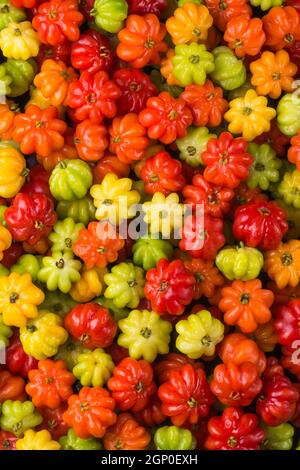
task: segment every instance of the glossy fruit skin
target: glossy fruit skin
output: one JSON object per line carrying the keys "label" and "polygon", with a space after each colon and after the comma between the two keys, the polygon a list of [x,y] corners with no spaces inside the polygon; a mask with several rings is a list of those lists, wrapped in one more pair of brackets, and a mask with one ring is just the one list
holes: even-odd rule
{"label": "glossy fruit skin", "polygon": [[30,171],[26,179],[26,183],[22,187],[22,193],[44,193],[46,196],[51,197],[51,194],[49,186],[49,181],[50,173],[43,168],[43,167],[39,165],[35,165]]}
{"label": "glossy fruit skin", "polygon": [[195,448],[196,443],[194,438],[191,432],[187,429],[183,429],[176,426],[165,426],[156,430],[154,437],[154,442],[157,450],[191,450]]}
{"label": "glossy fruit skin", "polygon": [[286,376],[277,372],[278,373],[273,373],[271,377],[267,376],[263,378],[263,387],[261,396],[257,399],[256,410],[257,413],[268,426],[277,426],[290,420],[294,414],[296,409],[296,404],[299,398],[299,394],[297,390]]}
{"label": "glossy fruit skin", "polygon": [[26,60],[10,58],[6,61],[5,65],[5,69],[6,73],[11,80],[11,82],[9,85],[10,90],[9,95],[11,97],[18,97],[23,94],[28,90],[36,72],[36,65],[33,59]]}
{"label": "glossy fruit skin", "polygon": [[91,196],[94,198],[94,205],[97,209],[95,215],[98,220],[107,219],[111,222],[120,224],[123,219],[133,218],[133,213],[131,208],[140,201],[140,193],[132,188],[133,182],[130,178],[119,178],[115,173],[109,172],[105,176],[100,184],[93,185],[90,191]]}
{"label": "glossy fruit skin", "polygon": [[134,413],[134,415],[140,424],[141,423],[143,426],[148,427],[160,425],[164,422],[166,418],[164,414],[162,413],[161,408],[161,401],[156,394],[151,401],[144,409],[139,412]]}
{"label": "glossy fruit skin", "polygon": [[24,350],[18,334],[14,334],[10,341],[9,345],[6,350],[6,361],[8,369],[11,373],[15,374],[20,375],[25,378],[27,377],[30,370],[36,369],[38,365],[38,360],[26,354]]}
{"label": "glossy fruit skin", "polygon": [[74,144],[74,136],[73,131],[67,130],[64,136],[64,142],[63,147],[59,150],[51,152],[46,158],[38,154],[37,158],[38,162],[42,165],[44,169],[48,171],[52,171],[58,163],[64,160],[70,159],[74,160],[78,158],[78,154],[76,148]]}
{"label": "glossy fruit skin", "polygon": [[77,75],[72,67],[67,67],[62,61],[55,61],[51,59],[48,59],[43,62],[40,72],[35,77],[34,84],[45,99],[49,99],[49,103],[57,107],[64,104],[66,100],[69,86],[69,84],[77,78]]}
{"label": "glossy fruit skin", "polygon": [[151,440],[150,434],[146,430],[146,429],[137,422],[130,413],[121,413],[118,417],[117,421],[114,426],[109,429],[104,438],[104,448],[107,450],[145,450],[150,442]]}
{"label": "glossy fruit skin", "polygon": [[168,49],[168,50],[164,58],[162,59],[160,69],[160,73],[161,79],[166,81],[166,85],[171,87],[174,86],[179,86],[179,82],[175,77],[173,73],[173,59],[175,55],[175,49]]}
{"label": "glossy fruit skin", "polygon": [[286,93],[280,100],[277,107],[277,123],[280,130],[285,136],[291,137],[297,134],[298,129],[298,125],[300,114],[300,97],[295,94]]}
{"label": "glossy fruit skin", "polygon": [[238,16],[229,20],[226,26],[224,37],[225,41],[229,43],[229,47],[234,50],[237,57],[243,57],[246,55],[256,56],[260,51],[265,41],[266,37],[263,28],[263,21],[259,18],[250,18],[246,16]]}
{"label": "glossy fruit skin", "polygon": [[59,201],[56,208],[57,214],[59,219],[64,219],[67,217],[71,217],[75,223],[82,223],[85,225],[87,225],[89,221],[94,220],[95,208],[93,202],[91,198],[87,196],[80,199],[69,200],[65,200]]}
{"label": "glossy fruit skin", "polygon": [[182,426],[189,423],[193,424],[197,423],[199,419],[203,418],[208,415],[210,407],[214,400],[204,373],[202,369],[196,369],[190,364],[182,366],[178,371],[171,371],[169,375],[169,379],[161,385],[158,390],[158,395],[162,402],[162,410],[165,415],[170,417],[172,422],[176,426]]}
{"label": "glossy fruit skin", "polygon": [[227,364],[221,364],[215,367],[213,379],[210,384],[211,389],[215,396],[224,404],[230,406],[248,406],[253,402],[260,392],[262,388],[262,382],[259,377],[256,365],[249,363],[244,363],[239,366],[229,361]]}
{"label": "glossy fruit skin", "polygon": [[15,113],[16,108],[17,110],[17,106],[14,102],[9,102],[4,104],[0,104],[0,118],[1,116],[0,135],[3,140],[4,139],[10,138],[13,128],[13,124]]}
{"label": "glossy fruit skin", "polygon": [[20,339],[25,353],[33,357],[38,360],[42,360],[53,356],[57,353],[59,346],[63,344],[67,341],[68,335],[67,331],[62,326],[62,321],[59,316],[45,310],[40,310],[37,318],[28,322],[26,326],[20,328]]}
{"label": "glossy fruit skin", "polygon": [[[294,347],[297,342],[297,341],[291,346],[293,347],[282,347],[282,357],[280,362],[284,369],[290,372],[298,381],[300,376],[300,372],[298,360],[298,351],[297,347]],[[297,408],[295,413],[296,414],[297,412]],[[296,387],[298,391],[300,390]],[[293,384],[296,385],[298,384]]]}
{"label": "glossy fruit skin", "polygon": [[172,73],[177,80],[179,85],[185,87],[194,83],[198,85],[202,85],[205,83],[207,74],[213,72],[214,68],[214,64],[213,55],[207,51],[205,46],[202,44],[193,43],[191,44],[180,44],[175,47],[175,54],[172,60]]}
{"label": "glossy fruit skin", "polygon": [[182,251],[185,251],[195,258],[201,258],[205,260],[212,260],[216,257],[217,251],[225,244],[225,238],[223,234],[223,219],[213,217],[208,214],[204,216],[204,222],[203,231],[197,232],[197,218],[193,215],[186,217],[185,223],[182,232],[181,241],[179,242],[179,246]]}
{"label": "glossy fruit skin", "polygon": [[236,98],[229,102],[229,110],[225,113],[224,118],[229,122],[228,129],[231,132],[235,134],[241,134],[244,139],[248,141],[251,141],[261,134],[270,130],[270,122],[276,115],[275,109],[267,106],[268,104],[267,98],[263,96],[258,96],[256,92],[252,89],[249,89],[243,97]]}
{"label": "glossy fruit skin", "polygon": [[[300,79],[300,22],[287,6],[300,10],[295,0],[0,0],[0,33],[15,21],[17,27],[28,17],[29,28],[36,36],[45,34],[36,59],[3,58],[0,71],[7,101],[0,105],[0,354],[6,352],[6,364],[0,364],[0,447],[27,450],[189,450],[293,450],[297,445],[300,422],[300,326],[300,315],[294,304],[300,303],[300,166],[299,94],[291,86]],[[19,435],[3,429],[14,414],[12,408],[2,414],[2,405],[7,401],[33,404],[40,421],[23,427],[22,419],[11,424]],[[23,197],[28,202],[26,214],[7,222]],[[6,26],[7,1],[21,6]],[[265,34],[269,40],[285,41],[284,48],[261,43]],[[203,12],[189,22],[183,21],[180,12]],[[42,20],[39,8],[43,9],[43,24],[33,30],[32,21]],[[181,213],[167,225],[172,208]],[[58,13],[52,5],[73,6]],[[153,218],[154,205],[161,204],[161,213]],[[49,203],[44,211],[36,201],[44,199]],[[28,288],[19,288],[26,275]],[[253,35],[253,25],[258,24],[258,35]],[[15,234],[25,227],[26,235]],[[77,39],[69,38],[71,28]]]}
{"label": "glossy fruit skin", "polygon": [[72,41],[78,40],[80,34],[79,27],[83,20],[83,15],[77,10],[77,4],[75,0],[52,0],[42,3],[39,7],[37,12],[32,21],[33,26],[37,30],[39,39],[42,43],[54,46],[62,44],[67,40]]}
{"label": "glossy fruit skin", "polygon": [[191,364],[195,369],[202,368],[202,364],[193,360],[194,359],[190,359],[185,355],[171,352],[164,357],[155,367],[155,373],[157,380],[158,384],[161,384],[169,380],[171,371],[179,371],[184,365]]}
{"label": "glossy fruit skin", "polygon": [[20,437],[27,430],[31,428],[36,426],[42,422],[42,418],[41,416],[30,401],[24,401],[23,403],[19,401],[6,400],[2,405],[1,411],[2,413],[0,420],[1,427],[3,430],[12,432],[16,437]]}
{"label": "glossy fruit skin", "polygon": [[[115,423],[117,418],[116,414],[114,413],[115,403],[114,399],[110,395],[108,391],[100,387],[95,387],[91,388],[87,387],[82,387],[78,395],[72,395],[68,400],[68,408],[64,415],[64,420],[69,426],[73,428],[78,437],[85,439],[92,437],[101,438],[105,433],[107,428]],[[84,408],[85,413],[82,413],[82,405]]]}
{"label": "glossy fruit skin", "polygon": [[288,6],[284,6],[282,7],[273,7],[263,19],[264,25],[264,29],[266,33],[266,41],[265,45],[276,51],[285,48],[289,48],[293,45],[295,41],[300,39],[299,26],[300,22],[297,11],[294,7]]}
{"label": "glossy fruit skin", "polygon": [[92,183],[92,173],[87,163],[77,159],[75,160],[63,160],[57,164],[52,173],[49,181],[50,185],[50,190],[55,199],[65,201],[72,201],[83,198],[87,194],[88,190]]}
{"label": "glossy fruit skin", "polygon": [[[160,63],[160,53],[167,51],[167,45],[163,40],[165,36],[166,32],[165,26],[159,22],[159,20],[156,15],[150,13],[142,16],[136,15],[129,15],[126,21],[126,26],[118,34],[119,43],[116,52],[118,57],[122,60],[129,63],[134,68],[141,68],[148,64],[156,64]],[[151,43],[151,47],[147,46]]]}
{"label": "glossy fruit skin", "polygon": [[0,319],[0,336],[1,348],[7,347],[10,343],[10,339],[13,335],[13,330],[8,326],[4,324],[3,319],[1,314]]}
{"label": "glossy fruit skin", "polygon": [[172,256],[173,252],[173,248],[171,244],[166,240],[161,240],[149,238],[139,238],[133,246],[133,260],[136,265],[142,266],[145,271],[147,271],[155,267],[160,259],[166,259],[170,260]]}
{"label": "glossy fruit skin", "polygon": [[145,108],[148,98],[158,95],[158,92],[156,87],[145,73],[138,69],[130,69],[122,68],[115,71],[113,75],[113,80],[121,91],[121,96],[118,98],[117,103],[119,114],[135,113],[138,114]]}
{"label": "glossy fruit skin", "polygon": [[125,263],[125,262],[116,265],[110,269],[112,271],[104,276],[104,280],[107,287],[104,293],[105,297],[113,300],[114,304],[119,308],[127,307],[132,308],[136,308],[144,294],[143,290],[145,282],[144,277],[144,272],[142,268],[136,266],[132,263]]}
{"label": "glossy fruit skin", "polygon": [[[283,2],[283,1],[284,0],[250,0],[251,5],[255,6],[253,7],[258,7],[262,10],[264,11],[276,6],[281,6]],[[288,0],[287,2],[284,2],[288,4]]]}
{"label": "glossy fruit skin", "polygon": [[293,442],[294,429],[292,425],[288,423],[284,423],[276,427],[270,426],[266,426],[266,435],[265,439],[262,444],[262,448],[265,450],[289,450],[292,448]]}
{"label": "glossy fruit skin", "polygon": [[238,279],[245,281],[257,278],[263,266],[264,260],[262,253],[258,249],[242,246],[235,247],[222,249],[218,254],[216,258],[216,265],[228,280]]}
{"label": "glossy fruit skin", "polygon": [[101,450],[101,445],[100,441],[96,439],[91,437],[86,439],[82,439],[77,436],[72,428],[70,428],[67,433],[67,435],[63,436],[58,440],[63,450],[78,450],[76,451],[85,450]]}
{"label": "glossy fruit skin", "polygon": [[43,418],[43,422],[37,427],[37,431],[45,429],[51,434],[53,440],[59,440],[61,436],[62,436],[68,431],[69,427],[63,420],[63,413],[66,411],[67,407],[66,403],[64,403],[57,408],[53,409],[44,407],[38,409]]}
{"label": "glossy fruit skin", "polygon": [[76,363],[72,370],[73,374],[80,382],[84,386],[94,386],[92,387],[104,386],[107,381],[111,376],[113,370],[115,366],[109,354],[106,354],[103,349],[97,348],[96,350],[84,352],[78,355]]}
{"label": "glossy fruit skin", "polygon": [[142,15],[148,13],[152,13],[158,16],[159,16],[161,12],[165,10],[167,7],[167,1],[165,0],[129,0],[127,1],[129,10],[129,14],[135,14]]}
{"label": "glossy fruit skin", "polygon": [[[4,65],[2,64],[1,63],[0,72],[2,84],[2,92],[6,95],[8,95],[11,91],[11,89],[10,84],[12,83],[12,79],[7,73]],[[8,136],[9,137],[10,137],[9,133]]]}
{"label": "glossy fruit skin", "polygon": [[259,348],[255,342],[244,335],[240,333],[233,333],[226,336],[221,345],[218,351],[220,357],[222,361],[226,364],[230,363],[235,365],[240,366],[246,363],[250,363],[255,365],[260,376],[263,373],[266,367],[266,358],[263,352]]}
{"label": "glossy fruit skin", "polygon": [[35,152],[43,157],[47,157],[54,151],[59,150],[63,147],[64,139],[62,135],[66,130],[66,123],[58,118],[58,113],[56,108],[52,106],[44,110],[35,105],[29,105],[26,109],[25,113],[16,116],[14,122],[15,128],[12,135],[13,139],[19,143],[21,151],[27,155]]}
{"label": "glossy fruit skin", "polygon": [[192,359],[197,359],[204,355],[207,356],[214,356],[216,345],[222,341],[224,336],[224,325],[217,319],[213,317],[209,311],[205,310],[201,310],[196,313],[189,315],[187,318],[176,323],[176,330],[178,334],[176,341],[176,346],[179,351]]}
{"label": "glossy fruit skin", "polygon": [[21,377],[17,377],[13,376],[10,372],[4,370],[0,370],[0,404],[8,400],[18,400],[23,401],[26,399],[25,388],[25,382]]}
{"label": "glossy fruit skin", "polygon": [[215,61],[215,70],[211,73],[211,77],[215,84],[220,86],[226,90],[234,90],[238,88],[244,84],[246,80],[246,69],[242,61],[237,58],[234,53],[231,49],[225,46],[219,46],[212,51]]}
{"label": "glossy fruit skin", "polygon": [[186,135],[187,129],[192,123],[193,119],[192,114],[182,98],[175,99],[167,92],[162,92],[156,97],[152,97],[147,100],[146,107],[139,115],[139,119],[142,125],[148,129],[148,137],[151,139],[157,139],[167,145],[173,142],[178,138],[182,138]]}
{"label": "glossy fruit skin", "polygon": [[127,17],[128,7],[126,0],[96,0],[93,7],[95,11],[94,15],[95,17],[95,22],[98,27],[110,33],[116,33],[122,28],[123,22]]}
{"label": "glossy fruit skin", "polygon": [[249,4],[244,0],[227,0],[226,3],[221,3],[217,0],[206,0],[206,4],[214,20],[214,24],[222,31],[225,31],[227,23],[230,19],[234,17],[243,15],[247,15],[251,16],[252,10]]}
{"label": "glossy fruit skin", "polygon": [[247,181],[249,188],[253,188],[259,186],[262,190],[266,190],[269,188],[270,184],[278,181],[280,177],[279,170],[281,168],[282,162],[276,158],[276,154],[274,150],[267,144],[258,145],[252,141],[248,146],[248,150],[254,157],[254,161],[251,167],[251,172],[249,177]]}
{"label": "glossy fruit skin", "polygon": [[145,297],[151,301],[152,308],[160,315],[168,313],[172,315],[180,315],[183,313],[185,305],[187,305],[191,302],[193,293],[193,287],[195,283],[195,278],[186,269],[182,261],[176,260],[169,263],[167,260],[161,259],[158,263],[156,267],[148,271],[146,275],[146,283],[144,291]]}
{"label": "glossy fruit skin", "polygon": [[18,23],[12,21],[5,28],[0,31],[0,44],[2,53],[5,57],[17,60],[21,59],[24,60],[37,56],[39,48],[40,43],[36,32],[29,21],[25,21]]}
{"label": "glossy fruit skin", "polygon": [[142,207],[143,211],[143,221],[147,224],[148,232],[152,236],[157,237],[157,234],[161,233],[162,237],[166,239],[171,238],[172,234],[179,239],[178,235],[181,228],[182,221],[182,217],[184,213],[184,207],[179,201],[179,195],[176,193],[172,193],[167,196],[160,192],[156,192],[151,199],[151,201],[145,201]]}
{"label": "glossy fruit skin", "polygon": [[110,140],[110,144],[109,148],[110,152],[116,155],[120,161],[129,164],[140,160],[144,157],[145,151],[149,144],[149,140],[146,136],[146,130],[140,123],[137,114],[133,113],[129,113],[122,117],[118,117],[114,119],[110,128],[109,127]]}
{"label": "glossy fruit skin", "polygon": [[57,251],[53,251],[51,255],[43,257],[41,263],[41,268],[38,273],[37,277],[39,281],[45,283],[47,286],[48,290],[53,291],[57,289],[66,294],[70,291],[73,282],[79,281],[80,277],[81,262],[77,260],[73,259],[73,253],[69,251],[65,252]]}
{"label": "glossy fruit skin", "polygon": [[230,209],[230,202],[234,196],[234,191],[229,188],[217,186],[206,181],[202,175],[195,175],[193,178],[192,185],[185,186],[182,193],[185,198],[185,204],[191,204],[196,209],[198,204],[203,204],[204,208],[204,214],[207,214],[217,218],[222,218]]}
{"label": "glossy fruit skin", "polygon": [[74,283],[71,288],[70,292],[70,296],[77,302],[88,302],[92,300],[97,296],[99,296],[102,292],[104,287],[103,284],[103,275],[107,272],[105,268],[99,268],[89,269],[83,268],[80,280]]}
{"label": "glossy fruit skin", "polygon": [[128,177],[130,170],[130,166],[120,161],[116,156],[108,154],[103,157],[96,165],[93,169],[93,178],[94,184],[98,184],[102,182],[104,178],[107,173],[115,173],[119,177]]}
{"label": "glossy fruit skin", "polygon": [[[22,244],[23,243],[17,242],[15,243],[14,243],[7,249],[3,252],[3,259],[2,257],[1,264],[6,268],[4,269],[9,269],[13,264],[17,262],[17,261],[24,252],[24,250]],[[5,270],[2,274],[8,274]]]}
{"label": "glossy fruit skin", "polygon": [[260,248],[264,250],[275,249],[288,229],[288,225],[285,219],[285,212],[274,202],[258,201],[244,204],[237,209],[234,216],[233,232],[236,239],[244,241],[247,246]]}
{"label": "glossy fruit skin", "polygon": [[271,313],[270,308],[274,299],[274,295],[271,290],[262,289],[262,282],[258,279],[255,279],[243,282],[237,280],[232,283],[230,287],[224,287],[221,292],[221,299],[219,303],[219,307],[224,313],[224,322],[231,325],[236,324],[240,327],[242,332],[247,333],[253,332],[257,328],[258,324],[263,324],[268,322],[271,318]]}
{"label": "glossy fruit skin", "polygon": [[87,119],[83,121],[77,125],[74,138],[75,144],[76,149],[80,158],[85,161],[92,162],[100,160],[104,155],[105,150],[108,146],[107,130],[104,126],[100,124],[96,124]]}
{"label": "glossy fruit skin", "polygon": [[208,128],[204,127],[194,127],[190,126],[187,131],[186,136],[176,140],[176,144],[180,152],[179,157],[182,161],[187,163],[189,167],[196,168],[200,167],[201,164],[203,166],[202,155],[206,148],[208,141],[212,138],[216,138],[216,135],[209,132]]}
{"label": "glossy fruit skin", "polygon": [[196,42],[207,38],[208,30],[212,25],[213,20],[207,8],[203,5],[199,5],[187,2],[181,7],[175,10],[174,15],[169,18],[166,23],[167,32],[171,35],[173,44],[178,45]]}
{"label": "glossy fruit skin", "polygon": [[153,194],[156,192],[161,192],[166,196],[171,193],[181,191],[185,184],[185,180],[182,174],[182,167],[181,163],[171,157],[171,155],[167,152],[162,151],[155,154],[155,155],[148,158],[141,170],[141,177],[145,184],[145,192],[149,194]]}
{"label": "glossy fruit skin", "polygon": [[300,67],[300,57],[299,52],[300,52],[299,48],[300,46],[300,42],[299,40],[294,42],[293,46],[289,49],[289,53],[291,61],[296,64],[298,69],[297,72],[296,76],[299,77]]}
{"label": "glossy fruit skin", "polygon": [[[245,179],[249,176],[250,166],[253,162],[253,157],[247,150],[247,144],[245,140],[241,138],[235,138],[228,132],[224,132],[216,139],[210,139],[207,145],[206,151],[202,153],[202,159],[206,167],[204,171],[204,178],[208,181],[217,185],[224,186],[233,189],[239,185],[240,181]],[[220,154],[224,156],[223,161],[220,157]]]}
{"label": "glossy fruit skin", "polygon": [[[90,269],[95,266],[100,267],[104,267],[109,263],[116,261],[118,256],[118,251],[124,247],[124,240],[120,237],[118,235],[112,225],[107,222],[90,222],[87,228],[80,231],[78,238],[73,247],[73,252],[84,261],[87,268]],[[110,238],[109,234],[113,234],[112,238]]]}
{"label": "glossy fruit skin", "polygon": [[283,199],[286,204],[294,206],[295,210],[300,208],[300,201],[296,191],[295,193],[295,188],[297,188],[300,177],[300,172],[297,170],[295,170],[291,173],[287,171],[283,176],[282,180],[278,187],[278,191],[280,195]]}
{"label": "glossy fruit skin", "polygon": [[169,352],[170,334],[172,330],[172,326],[169,322],[162,320],[158,314],[152,311],[144,310],[132,310],[127,317],[118,321],[118,326],[122,333],[118,337],[118,344],[128,349],[130,357],[137,359],[143,358],[150,363],[154,361],[158,354],[166,354]]}
{"label": "glossy fruit skin", "polygon": [[160,69],[160,74],[162,82],[165,80],[166,86],[174,87],[179,86],[179,81],[175,77],[173,73],[173,59],[175,55],[175,49],[168,49],[166,56],[162,59]]}
{"label": "glossy fruit skin", "polygon": [[73,245],[77,239],[80,231],[85,226],[81,223],[76,224],[71,217],[70,217],[58,222],[53,226],[53,231],[49,236],[49,240],[53,243],[52,247],[52,251],[72,251]]}
{"label": "glossy fruit skin", "polygon": [[34,245],[36,243],[43,237],[49,235],[56,220],[56,216],[52,200],[44,194],[40,193],[25,194],[19,193],[14,199],[13,203],[5,212],[5,219],[11,233],[15,240],[20,241],[27,241],[30,245]]}
{"label": "glossy fruit skin", "polygon": [[[101,123],[105,117],[112,119],[117,113],[116,101],[121,95],[121,91],[115,83],[111,80],[106,72],[102,70],[94,73],[86,71],[82,72],[78,80],[76,80],[70,84],[66,103],[72,110],[74,117],[77,121],[81,121],[88,119],[97,124]],[[88,99],[90,95],[93,97],[92,101]]]}
{"label": "glossy fruit skin", "polygon": [[16,8],[34,8],[38,2],[36,1],[38,0],[12,0],[11,4],[12,3]]}
{"label": "glossy fruit skin", "polygon": [[288,151],[288,161],[296,165],[297,170],[300,170],[300,131],[298,131],[297,135],[291,138],[291,146]]}
{"label": "glossy fruit skin", "polygon": [[280,306],[276,309],[275,314],[274,328],[277,334],[278,342],[283,345],[288,347],[292,347],[294,342],[298,340],[300,336],[299,320],[300,314],[300,299],[291,300],[291,301],[285,305]]}
{"label": "glossy fruit skin", "polygon": [[111,392],[112,396],[116,402],[117,407],[122,411],[130,410],[137,411],[144,409],[151,399],[151,397],[156,391],[156,386],[153,380],[153,370],[150,364],[143,360],[138,361],[129,357],[127,357],[120,362],[115,368],[112,375],[107,384],[108,388]]}
{"label": "glossy fruit skin", "polygon": [[47,291],[45,295],[45,300],[41,305],[41,309],[48,310],[53,313],[57,314],[63,318],[72,308],[75,304],[75,303],[70,296],[61,292],[58,290],[54,292]]}
{"label": "glossy fruit skin", "polygon": [[6,228],[2,225],[0,225],[0,259],[2,260],[4,256],[4,251],[5,251],[11,247],[12,242],[12,238],[11,234],[7,228]]}
{"label": "glossy fruit skin", "polygon": [[100,348],[105,348],[111,344],[116,333],[117,329],[117,325],[110,315],[108,310],[95,303],[87,303],[83,305],[78,305],[71,310],[66,316],[64,320],[64,325],[66,329],[72,337],[81,342],[83,346],[89,349]]}
{"label": "glossy fruit skin", "polygon": [[79,355],[89,351],[88,349],[83,346],[81,342],[78,342],[72,339],[68,339],[68,341],[62,345],[59,349],[58,353],[55,356],[55,360],[63,360],[67,366],[68,370],[72,371],[77,362],[77,359]]}
{"label": "glossy fruit skin", "polygon": [[254,333],[255,339],[260,349],[265,352],[271,352],[274,350],[277,343],[277,337],[276,333],[274,329],[274,323],[272,319],[271,321],[265,324],[260,326]]}
{"label": "glossy fruit skin", "polygon": [[82,72],[86,70],[91,73],[97,72],[101,70],[109,72],[115,61],[115,56],[111,49],[110,44],[106,36],[96,31],[91,29],[82,34],[78,40],[72,44],[71,53],[71,60],[72,66]]}
{"label": "glossy fruit skin", "polygon": [[2,314],[2,318],[4,323],[9,326],[14,326],[21,327],[26,325],[27,320],[36,318],[38,314],[38,306],[44,301],[44,293],[36,286],[32,282],[31,276],[27,273],[21,275],[14,272],[7,276],[0,276],[0,306]]}
{"label": "glossy fruit skin", "polygon": [[39,362],[38,369],[29,370],[28,377],[29,381],[26,386],[26,393],[31,397],[32,401],[36,407],[40,407],[45,406],[52,409],[56,409],[63,402],[67,400],[72,394],[72,385],[75,380],[74,376],[66,370],[65,362],[61,361],[54,361],[47,359]]}
{"label": "glossy fruit skin", "polygon": [[215,87],[211,80],[206,80],[203,85],[197,85],[193,84],[186,87],[181,96],[191,108],[194,117],[193,124],[201,127],[205,126],[212,127],[216,127],[220,125],[224,114],[228,107],[227,101],[223,97],[223,90],[219,87]]}
{"label": "glossy fruit skin", "polygon": [[18,23],[25,20],[26,18],[25,10],[17,8],[13,5],[7,0],[2,0],[0,3],[0,10],[1,14],[0,21],[0,30],[1,30],[8,26],[10,22],[13,22]]}
{"label": "glossy fruit skin", "polygon": [[60,445],[58,442],[51,439],[51,434],[47,430],[43,430],[38,432],[36,432],[30,429],[25,432],[23,438],[18,440],[16,443],[16,449],[19,450],[51,450],[51,451],[60,449]]}
{"label": "glossy fruit skin", "polygon": [[66,65],[70,65],[70,61],[71,43],[67,41],[63,43],[55,45],[56,46],[51,46],[47,44],[41,44],[39,49],[39,53],[34,59],[41,68],[42,63],[47,59],[51,59],[55,61],[63,61]]}
{"label": "glossy fruit skin", "polygon": [[[251,63],[250,68],[252,74],[251,83],[256,86],[256,89],[259,94],[265,95],[269,95],[272,99],[278,99],[283,91],[291,92],[293,88],[293,77],[297,71],[297,66],[290,62],[289,54],[284,49],[273,54],[272,52],[268,51],[263,52],[261,58]],[[279,79],[275,80],[279,73]]]}
{"label": "glossy fruit skin", "polygon": [[17,438],[14,434],[7,431],[0,430],[0,450],[4,451],[7,450],[16,450],[16,444]]}
{"label": "glossy fruit skin", "polygon": [[0,151],[0,162],[1,166],[6,168],[6,172],[5,176],[0,177],[0,197],[9,198],[14,197],[20,190],[25,181],[25,177],[29,174],[26,168],[26,162],[22,154],[16,150],[12,148],[2,148]]}
{"label": "glossy fruit skin", "polygon": [[274,279],[276,284],[279,289],[283,289],[288,286],[295,287],[298,285],[300,277],[300,245],[298,240],[291,239],[286,243],[282,243],[275,249],[266,252],[265,257],[264,269],[268,274],[271,279]]}
{"label": "glossy fruit skin", "polygon": [[211,418],[208,423],[208,432],[209,434],[205,442],[205,448],[209,450],[258,450],[265,436],[265,431],[259,427],[258,419],[256,415],[251,413],[243,413],[243,411],[237,408],[230,407],[225,409],[222,416]]}
{"label": "glossy fruit skin", "polygon": [[212,297],[215,293],[218,288],[224,284],[224,279],[223,277],[215,266],[213,261],[206,261],[199,258],[193,258],[190,260],[184,261],[185,267],[195,276],[196,282],[194,286],[193,293],[193,299],[197,300],[204,296],[208,298]]}

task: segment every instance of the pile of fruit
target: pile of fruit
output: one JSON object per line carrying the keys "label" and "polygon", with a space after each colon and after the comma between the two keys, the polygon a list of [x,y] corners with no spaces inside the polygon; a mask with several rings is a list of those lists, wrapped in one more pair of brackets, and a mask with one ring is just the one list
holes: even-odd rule
{"label": "pile of fruit", "polygon": [[300,91],[300,0],[81,0],[0,0],[1,97],[0,112],[0,450],[192,450],[236,450],[295,449],[300,443]]}

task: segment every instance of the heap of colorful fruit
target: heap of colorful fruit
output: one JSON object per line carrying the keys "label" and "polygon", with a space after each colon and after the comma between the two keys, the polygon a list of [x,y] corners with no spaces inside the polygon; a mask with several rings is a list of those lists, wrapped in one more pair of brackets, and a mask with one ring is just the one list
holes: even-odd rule
{"label": "heap of colorful fruit", "polygon": [[[0,0],[1,97],[0,112],[0,335],[3,363],[0,367],[0,448],[21,450],[150,449],[289,449],[298,447],[300,420],[300,0],[81,0]],[[122,229],[125,222],[133,219],[135,204],[142,204],[141,219],[148,233],[136,239]],[[186,207],[192,208],[181,229],[182,216]],[[195,212],[203,206],[204,218],[200,224]],[[152,217],[157,205],[163,208],[160,217]],[[177,209],[182,211],[180,218],[169,217]]]}

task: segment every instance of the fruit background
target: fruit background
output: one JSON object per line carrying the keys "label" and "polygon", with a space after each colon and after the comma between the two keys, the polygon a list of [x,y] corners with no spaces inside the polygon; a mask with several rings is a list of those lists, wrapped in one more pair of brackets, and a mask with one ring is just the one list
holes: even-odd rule
{"label": "fruit background", "polygon": [[[0,331],[1,353],[0,378],[0,450],[281,450],[300,449],[300,7],[300,0],[0,0]],[[140,221],[148,233],[135,239],[125,224],[134,221],[136,204],[140,204]],[[202,224],[197,217],[197,208],[204,208]],[[188,205],[191,211],[181,222]]]}

